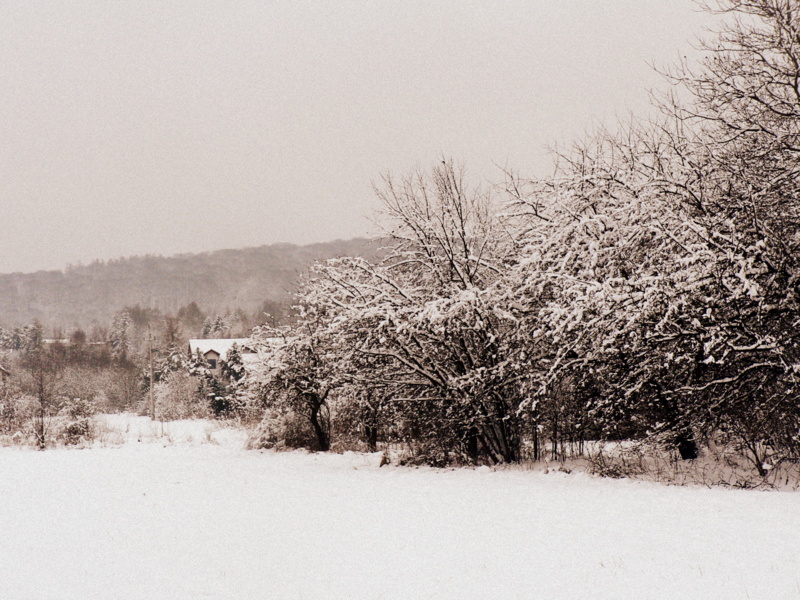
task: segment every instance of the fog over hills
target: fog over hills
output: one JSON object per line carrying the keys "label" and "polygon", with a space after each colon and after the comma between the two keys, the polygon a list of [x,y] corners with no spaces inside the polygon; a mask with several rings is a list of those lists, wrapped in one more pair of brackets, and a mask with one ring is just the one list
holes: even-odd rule
{"label": "fog over hills", "polygon": [[352,255],[375,257],[380,243],[361,238],[308,245],[279,244],[168,257],[156,256],[131,257],[107,261],[97,261],[85,266],[71,266],[62,271],[46,271],[0,275],[0,326],[11,327],[38,320],[48,329],[88,328],[108,325],[116,312],[127,306],[139,306],[171,314],[193,301],[207,314],[223,314],[240,309],[248,313],[256,312],[267,303],[287,305],[299,277],[316,260]]}

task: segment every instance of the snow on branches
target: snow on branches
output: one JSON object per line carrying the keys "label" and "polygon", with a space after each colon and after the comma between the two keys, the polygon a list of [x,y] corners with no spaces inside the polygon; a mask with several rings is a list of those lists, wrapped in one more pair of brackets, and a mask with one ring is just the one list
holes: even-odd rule
{"label": "snow on branches", "polygon": [[526,455],[540,458],[548,441],[555,458],[593,438],[624,438],[665,442],[686,458],[695,458],[704,439],[720,433],[736,443],[761,473],[766,465],[800,458],[800,409],[797,404],[800,355],[798,290],[800,245],[797,132],[800,114],[796,18],[790,2],[721,0],[720,7],[737,17],[708,47],[710,57],[694,71],[682,64],[670,77],[689,92],[690,102],[679,102],[674,94],[662,102],[663,118],[652,123],[633,121],[613,132],[601,131],[560,154],[556,176],[529,181],[509,173],[504,192],[467,185],[463,171],[447,161],[400,179],[386,176],[375,190],[383,204],[388,247],[381,263],[346,257],[315,266],[298,294],[296,322],[284,332],[261,332],[265,338],[279,333],[286,341],[258,379],[261,386],[313,426],[319,447],[327,447],[336,431],[364,437],[373,449],[378,441],[403,443],[415,457],[431,463],[515,461]]}

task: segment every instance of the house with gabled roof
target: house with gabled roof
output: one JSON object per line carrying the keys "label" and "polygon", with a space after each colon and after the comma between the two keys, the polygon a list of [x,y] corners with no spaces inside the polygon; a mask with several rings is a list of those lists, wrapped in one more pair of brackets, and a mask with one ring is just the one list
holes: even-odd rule
{"label": "house with gabled roof", "polygon": [[196,357],[199,353],[209,365],[209,369],[213,375],[220,375],[221,363],[227,360],[230,351],[236,344],[242,358],[242,363],[246,366],[258,359],[251,342],[248,338],[231,338],[229,339],[189,339],[188,350],[190,357]]}

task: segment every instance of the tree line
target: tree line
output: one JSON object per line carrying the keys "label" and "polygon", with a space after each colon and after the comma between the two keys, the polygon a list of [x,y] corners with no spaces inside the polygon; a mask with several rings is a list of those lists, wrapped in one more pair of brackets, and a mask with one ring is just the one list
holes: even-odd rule
{"label": "tree line", "polygon": [[193,301],[210,314],[241,313],[259,318],[265,300],[274,312],[288,305],[296,276],[317,259],[361,253],[374,256],[374,247],[364,239],[300,246],[285,244],[166,257],[155,256],[135,257],[68,267],[64,271],[0,274],[0,325],[7,327],[19,326],[39,320],[47,330],[81,328],[91,336],[93,328],[105,328],[116,313],[126,307],[140,306],[172,315]]}

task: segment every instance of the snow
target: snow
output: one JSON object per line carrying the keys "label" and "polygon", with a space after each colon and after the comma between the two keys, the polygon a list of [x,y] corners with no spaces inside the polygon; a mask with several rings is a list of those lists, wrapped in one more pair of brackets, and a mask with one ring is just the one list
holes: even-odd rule
{"label": "snow", "polygon": [[379,455],[282,453],[243,450],[243,434],[213,422],[185,421],[161,425],[139,417],[105,417],[103,440],[93,449],[55,449],[42,452],[12,448],[0,448],[0,598],[5,600],[70,599],[465,598],[639,599],[644,598],[798,598],[800,591],[800,494],[664,486],[652,483],[600,479],[555,471],[379,467]]}
{"label": "snow", "polygon": [[131,443],[155,443],[163,445],[180,444],[222,444],[235,447],[243,447],[247,440],[247,434],[244,430],[225,425],[225,421],[214,421],[199,419],[168,421],[153,421],[148,417],[138,416],[130,414],[102,414],[95,417],[97,433],[97,445],[119,445]]}

